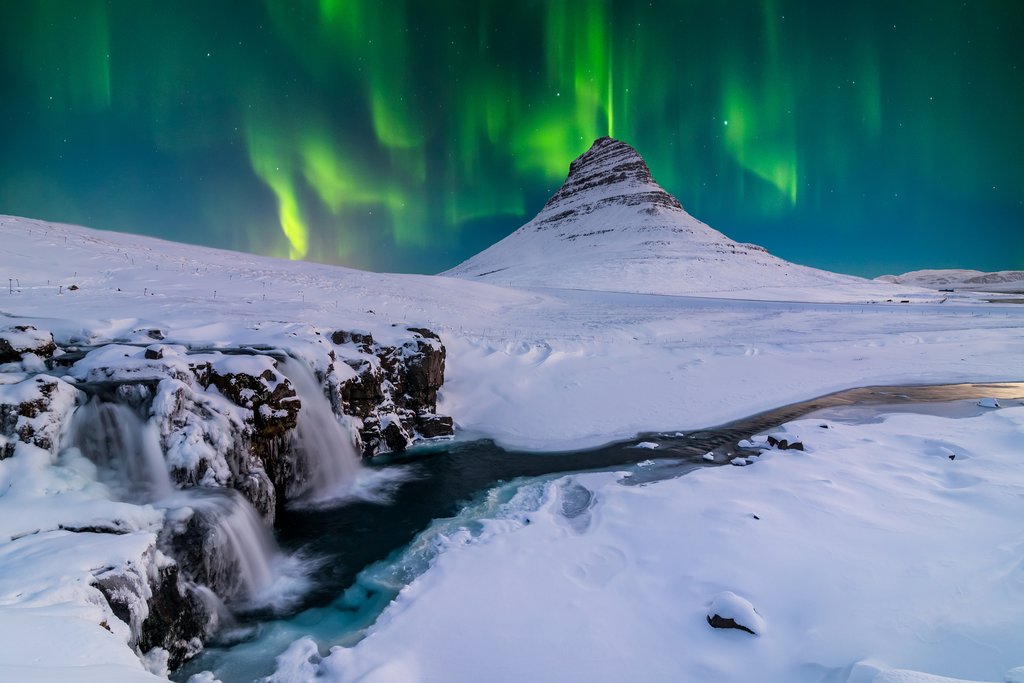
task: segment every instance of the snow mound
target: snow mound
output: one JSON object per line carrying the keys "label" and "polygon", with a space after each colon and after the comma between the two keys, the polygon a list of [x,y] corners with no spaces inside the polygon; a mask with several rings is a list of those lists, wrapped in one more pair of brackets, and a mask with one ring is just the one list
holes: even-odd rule
{"label": "snow mound", "polygon": [[[993,682],[950,677],[906,669],[893,669],[879,663],[870,661],[862,661],[855,664],[845,683],[995,683]],[[1024,667],[1018,667],[1007,672],[1002,679],[1002,683],[1024,683]]]}

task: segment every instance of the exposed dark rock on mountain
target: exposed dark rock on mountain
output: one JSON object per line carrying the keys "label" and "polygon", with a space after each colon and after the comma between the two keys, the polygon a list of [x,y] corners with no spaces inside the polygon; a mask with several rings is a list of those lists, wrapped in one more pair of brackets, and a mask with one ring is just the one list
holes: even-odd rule
{"label": "exposed dark rock on mountain", "polygon": [[643,206],[649,209],[665,208],[683,210],[679,201],[656,184],[644,160],[630,145],[609,137],[596,139],[591,148],[571,163],[566,181],[549,200],[538,217],[543,216],[537,227],[554,224],[591,213],[599,208],[617,203],[632,206]]}

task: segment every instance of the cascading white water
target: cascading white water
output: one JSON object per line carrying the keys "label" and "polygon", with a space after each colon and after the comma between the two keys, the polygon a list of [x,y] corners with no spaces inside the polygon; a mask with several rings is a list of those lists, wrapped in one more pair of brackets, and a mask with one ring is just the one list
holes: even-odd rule
{"label": "cascading white water", "polygon": [[128,502],[147,503],[165,498],[175,491],[162,452],[158,427],[148,421],[143,421],[129,406],[93,399],[76,412],[73,423],[72,441],[86,456],[96,463],[119,495]]}
{"label": "cascading white water", "polygon": [[189,507],[200,520],[202,549],[198,560],[202,565],[202,575],[211,585],[215,586],[220,597],[228,602],[247,602],[260,601],[272,587],[286,558],[253,508],[240,494],[232,489],[191,489],[181,498],[173,502]]}
{"label": "cascading white water", "polygon": [[293,436],[292,445],[297,457],[301,458],[307,475],[308,487],[304,493],[307,501],[314,502],[343,497],[350,493],[362,469],[359,456],[356,452],[350,433],[340,423],[313,372],[303,362],[289,359],[279,364],[280,371],[290,380],[302,405],[297,418],[297,426]]}

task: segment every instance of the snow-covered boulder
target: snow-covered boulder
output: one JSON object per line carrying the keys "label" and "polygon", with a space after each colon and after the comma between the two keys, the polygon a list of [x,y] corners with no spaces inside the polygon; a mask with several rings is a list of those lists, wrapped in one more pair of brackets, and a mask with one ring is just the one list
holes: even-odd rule
{"label": "snow-covered boulder", "polygon": [[20,362],[25,354],[32,354],[40,358],[51,358],[57,349],[51,332],[38,329],[30,325],[18,325],[0,330],[0,363]]}
{"label": "snow-covered boulder", "polygon": [[61,436],[68,426],[70,416],[81,401],[82,393],[70,384],[56,377],[38,375],[8,384],[0,384],[0,460],[12,456],[16,445],[19,441],[30,444],[54,453],[59,448]]}
{"label": "snow-covered boulder", "polygon": [[999,408],[1000,404],[997,399],[988,397],[980,399],[976,404],[981,407],[992,408]]}
{"label": "snow-covered boulder", "polygon": [[765,439],[768,445],[779,450],[795,450],[802,451],[804,450],[804,446],[802,442],[797,440],[791,440],[788,438],[776,435],[770,435]]}
{"label": "snow-covered boulder", "polygon": [[707,621],[712,627],[722,629],[738,629],[756,635],[762,635],[766,629],[766,623],[750,602],[730,591],[725,591],[715,595],[712,599],[706,615]]}

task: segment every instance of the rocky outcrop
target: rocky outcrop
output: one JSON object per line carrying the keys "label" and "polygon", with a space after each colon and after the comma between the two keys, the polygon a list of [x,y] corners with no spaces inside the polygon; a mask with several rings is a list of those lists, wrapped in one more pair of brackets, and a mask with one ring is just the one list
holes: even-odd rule
{"label": "rocky outcrop", "polygon": [[204,597],[203,589],[181,579],[178,564],[155,549],[144,558],[144,566],[130,565],[102,571],[95,576],[94,585],[106,599],[114,615],[129,626],[132,635],[128,644],[141,654],[160,648],[168,653],[168,665],[174,669],[202,650],[203,640],[211,635],[217,622],[217,614],[208,597]]}
{"label": "rocky outcrop", "polygon": [[[241,429],[235,437],[239,453],[228,463],[232,468],[231,486],[245,495],[264,516],[270,516],[274,501],[269,496],[277,491],[286,491],[289,483],[296,475],[294,459],[287,457],[286,437],[297,426],[297,418],[301,405],[291,384],[274,365],[258,373],[232,372],[212,366],[208,376],[210,384],[233,403],[248,411]],[[266,482],[272,483],[274,492],[266,492]]]}
{"label": "rocky outcrop", "polygon": [[31,354],[43,359],[52,357],[57,349],[52,333],[45,331],[41,331],[30,325],[17,325],[0,331],[0,364],[18,362],[22,361],[25,355]]}
{"label": "rocky outcrop", "polygon": [[354,373],[347,379],[336,381],[342,411],[361,420],[359,431],[364,457],[372,457],[380,453],[402,451],[416,439],[451,436],[454,432],[451,418],[436,415],[437,391],[443,386],[446,351],[437,334],[422,328],[408,328],[413,337],[399,346],[385,346],[375,343],[369,335],[356,337],[335,332],[331,337],[333,341],[357,345],[364,353],[363,357],[347,358],[343,361]]}

